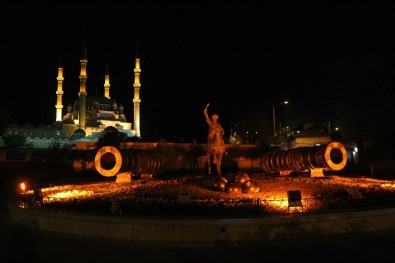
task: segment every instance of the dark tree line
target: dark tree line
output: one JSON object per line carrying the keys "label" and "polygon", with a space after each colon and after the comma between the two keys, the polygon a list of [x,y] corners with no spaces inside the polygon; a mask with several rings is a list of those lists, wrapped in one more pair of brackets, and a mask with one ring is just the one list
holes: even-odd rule
{"label": "dark tree line", "polygon": [[328,84],[336,96],[331,96],[332,108],[339,126],[342,130],[342,134],[345,140],[351,141],[355,141],[365,157],[370,160],[376,160],[394,156],[394,147],[395,145],[393,135],[395,134],[394,113],[393,105],[395,96],[392,95],[395,84],[394,78],[395,68],[390,62],[378,57],[370,57],[372,58],[341,60],[332,65],[328,70],[330,77]]}
{"label": "dark tree line", "polygon": [[0,104],[0,136],[2,136],[6,130],[9,125],[13,122],[12,114],[11,111],[8,106],[4,104]]}

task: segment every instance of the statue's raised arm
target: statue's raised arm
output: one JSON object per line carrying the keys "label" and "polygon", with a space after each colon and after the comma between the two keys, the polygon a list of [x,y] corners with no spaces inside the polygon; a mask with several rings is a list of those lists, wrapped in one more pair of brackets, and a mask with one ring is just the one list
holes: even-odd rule
{"label": "statue's raised arm", "polygon": [[209,104],[208,102],[203,112],[205,116],[207,122],[210,123],[211,121],[211,119],[209,117],[208,113],[207,113],[209,105]]}

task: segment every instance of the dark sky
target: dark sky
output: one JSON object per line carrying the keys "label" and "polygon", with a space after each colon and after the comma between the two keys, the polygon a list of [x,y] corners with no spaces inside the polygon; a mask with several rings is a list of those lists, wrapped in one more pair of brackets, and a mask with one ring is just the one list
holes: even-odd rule
{"label": "dark sky", "polygon": [[98,3],[70,3],[58,1],[24,4],[1,4],[3,10],[0,20],[2,27],[2,39],[1,43],[3,71],[1,101],[11,108],[14,118],[18,123],[51,124],[55,119],[57,76],[60,54],[63,53],[64,81],[63,88],[64,92],[63,101],[64,108],[78,97],[81,46],[84,27],[87,31],[88,55],[88,69],[87,92],[103,94],[104,75],[107,62],[110,70],[111,97],[124,105],[127,117],[132,122],[133,72],[136,43],[139,43],[141,62],[141,124],[142,134],[154,134],[168,136],[200,137],[207,132],[202,109],[210,102],[209,114],[218,113],[222,124],[228,131],[231,124],[252,110],[263,110],[265,118],[271,118],[272,105],[285,99],[296,105],[314,113],[316,121],[327,121],[330,117],[323,106],[328,90],[328,67],[340,59],[368,56],[393,56],[394,42],[392,38],[395,26],[394,5],[352,1],[280,2],[272,4],[267,1],[214,1],[129,1],[125,4],[102,1]]}

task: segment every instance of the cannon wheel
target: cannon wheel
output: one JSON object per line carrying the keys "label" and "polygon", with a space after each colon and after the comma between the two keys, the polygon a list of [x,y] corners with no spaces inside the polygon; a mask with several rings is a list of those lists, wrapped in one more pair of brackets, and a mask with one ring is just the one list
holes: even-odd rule
{"label": "cannon wheel", "polygon": [[[96,154],[95,159],[95,166],[97,171],[102,175],[106,177],[111,177],[116,175],[119,171],[122,165],[122,156],[119,150],[116,148],[112,146],[105,146],[101,148],[100,148]],[[102,157],[107,154],[112,154],[115,158],[115,165],[110,169],[106,169],[102,167]]]}

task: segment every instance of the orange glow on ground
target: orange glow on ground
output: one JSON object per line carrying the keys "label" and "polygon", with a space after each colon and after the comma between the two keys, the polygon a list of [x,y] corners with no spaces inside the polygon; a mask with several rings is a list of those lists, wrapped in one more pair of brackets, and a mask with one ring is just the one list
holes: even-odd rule
{"label": "orange glow on ground", "polygon": [[[239,211],[246,211],[247,207],[253,208],[271,214],[276,213],[285,214],[290,213],[323,211],[328,208],[336,207],[340,193],[343,206],[358,201],[370,201],[373,192],[377,192],[378,195],[395,193],[395,181],[365,178],[353,178],[337,176],[329,176],[325,178],[289,177],[268,176],[257,173],[249,176],[258,186],[261,191],[249,193],[235,192],[229,193],[219,189],[217,185],[218,177],[203,175],[194,175],[146,179],[135,179],[125,183],[116,183],[115,180],[106,182],[66,185],[60,185],[42,188],[40,193],[44,204],[76,202],[82,204],[86,202],[93,202],[96,206],[101,203],[105,206],[104,210],[109,206],[109,202],[117,202],[121,206],[138,205],[140,209],[148,209],[152,205],[156,208],[163,205],[163,211],[170,205],[174,209],[178,192],[191,192],[190,204],[199,207],[195,210],[217,207],[223,209]],[[288,207],[287,190],[301,190],[301,201],[302,207]],[[235,179],[235,174],[225,176],[228,181]],[[31,190],[25,192],[25,196],[35,193]],[[384,200],[393,200],[393,194]],[[134,214],[134,207],[128,209]],[[89,206],[84,205],[84,209],[89,210]],[[353,196],[355,192],[360,194],[361,198],[357,195]],[[123,215],[127,215],[126,211]]]}

